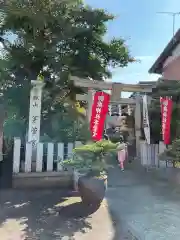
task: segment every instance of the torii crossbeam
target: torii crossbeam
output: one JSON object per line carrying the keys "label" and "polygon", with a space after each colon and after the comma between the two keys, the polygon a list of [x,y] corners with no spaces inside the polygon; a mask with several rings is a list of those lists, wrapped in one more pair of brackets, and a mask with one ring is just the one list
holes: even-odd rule
{"label": "torii crossbeam", "polygon": [[121,91],[128,92],[132,92],[147,93],[152,92],[152,88],[153,88],[152,84],[130,84],[114,82],[108,82],[95,80],[85,79],[80,78],[72,76],[71,79],[74,83],[75,86],[79,86],[80,87],[96,89],[105,90],[111,90],[113,91],[115,87],[116,89],[116,91],[123,92]]}

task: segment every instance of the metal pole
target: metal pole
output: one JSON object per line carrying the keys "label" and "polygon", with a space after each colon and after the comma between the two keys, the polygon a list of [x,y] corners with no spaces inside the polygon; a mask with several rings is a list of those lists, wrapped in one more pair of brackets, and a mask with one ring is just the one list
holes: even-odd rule
{"label": "metal pole", "polygon": [[174,39],[175,33],[175,26],[176,16],[180,15],[180,12],[156,12],[159,14],[164,14],[171,15],[173,19],[172,25],[173,23],[172,29],[173,27],[173,41],[175,41],[175,37]]}
{"label": "metal pole", "polygon": [[173,42],[175,39],[174,40],[175,33],[175,20],[176,14],[173,14]]}

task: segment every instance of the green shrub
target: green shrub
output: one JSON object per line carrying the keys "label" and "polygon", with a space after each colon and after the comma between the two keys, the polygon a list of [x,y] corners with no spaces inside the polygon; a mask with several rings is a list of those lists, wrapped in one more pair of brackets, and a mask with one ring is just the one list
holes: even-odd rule
{"label": "green shrub", "polygon": [[121,149],[124,149],[125,145],[126,144],[112,143],[111,141],[105,140],[101,140],[103,141],[94,142],[83,145],[74,149],[74,151],[73,158],[68,160],[63,161],[64,168],[65,167],[70,167],[79,171],[95,171],[100,173],[104,173],[111,165],[109,165],[107,159],[107,155],[111,153],[116,152]]}
{"label": "green shrub", "polygon": [[168,146],[168,147],[164,152],[159,155],[159,159],[161,160],[165,160],[180,161],[180,139],[175,139],[172,143],[172,145]]}

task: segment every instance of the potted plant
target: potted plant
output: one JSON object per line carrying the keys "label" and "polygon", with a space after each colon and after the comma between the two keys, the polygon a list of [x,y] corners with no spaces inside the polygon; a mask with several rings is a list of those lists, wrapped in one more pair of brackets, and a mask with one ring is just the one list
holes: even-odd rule
{"label": "potted plant", "polygon": [[172,162],[174,167],[179,168],[180,162],[180,139],[175,139],[172,143],[172,144],[168,146],[168,147],[163,153],[159,154],[159,159],[161,160],[165,160],[167,162],[171,161]]}
{"label": "potted plant", "polygon": [[109,154],[125,148],[125,144],[115,143],[110,142],[112,141],[106,140],[96,142],[92,142],[74,149],[74,154],[73,158],[69,160],[63,161],[63,165],[67,168],[68,167],[72,167],[77,174],[78,171],[79,177],[77,182],[78,184],[78,190],[80,194],[83,203],[90,205],[100,205],[100,204],[104,197],[107,186],[107,170],[111,165],[109,162],[110,158],[107,158]]}

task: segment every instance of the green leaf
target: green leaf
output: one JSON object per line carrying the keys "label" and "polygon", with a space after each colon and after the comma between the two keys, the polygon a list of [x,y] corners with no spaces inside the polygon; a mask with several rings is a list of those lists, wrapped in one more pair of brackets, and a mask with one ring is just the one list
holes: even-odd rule
{"label": "green leaf", "polygon": [[[1,8],[0,42],[3,42],[5,52],[0,63],[1,95],[1,99],[8,108],[13,106],[18,114],[18,118],[24,120],[27,125],[29,113],[29,95],[31,87],[30,81],[36,79],[40,72],[44,77],[45,88],[43,89],[41,127],[41,135],[45,134],[55,141],[72,141],[76,139],[76,135],[84,140],[87,137],[82,133],[77,125],[80,118],[74,110],[73,105],[77,94],[86,91],[75,86],[70,80],[71,75],[85,78],[89,77],[100,80],[111,76],[111,72],[107,70],[117,66],[124,67],[133,60],[123,39],[113,39],[107,42],[104,37],[107,32],[107,23],[115,17],[103,10],[91,8],[82,1],[76,0],[72,0],[58,1],[54,0],[26,1],[22,0],[14,1],[6,1]],[[64,103],[69,103],[71,99],[71,108],[64,107]],[[11,41],[7,41],[9,34]],[[93,151],[101,151],[96,149]]]}

